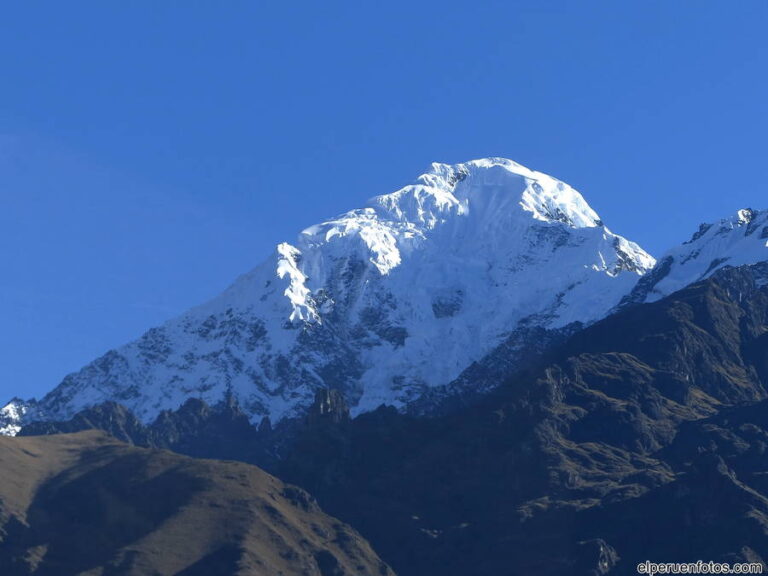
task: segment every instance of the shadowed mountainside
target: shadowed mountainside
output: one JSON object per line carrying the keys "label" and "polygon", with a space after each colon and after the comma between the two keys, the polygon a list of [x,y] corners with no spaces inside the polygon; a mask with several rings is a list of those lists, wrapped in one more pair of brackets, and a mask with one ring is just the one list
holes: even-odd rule
{"label": "shadowed mountainside", "polygon": [[130,447],[100,432],[90,431],[76,434],[20,438],[0,438],[0,573],[5,576],[132,575],[222,576],[241,575],[271,575],[334,576],[368,574],[388,576],[393,574],[355,530],[323,513],[312,497],[302,490],[285,484],[254,466],[240,463],[197,460],[169,452]]}
{"label": "shadowed mountainside", "polygon": [[310,490],[326,508],[357,527],[401,574],[489,575],[494,574],[634,574],[638,561],[765,561],[768,557],[768,409],[765,386],[768,351],[768,289],[764,286],[765,266],[729,270],[656,303],[627,309],[576,334],[527,373],[516,375],[478,404],[438,419],[416,419],[385,408],[352,420],[315,426],[302,435],[287,458],[280,462],[275,473]]}
{"label": "shadowed mountainside", "polygon": [[[310,491],[328,511],[354,526],[400,574],[419,576],[633,574],[640,561],[765,561],[768,557],[768,291],[768,264],[721,270],[715,276],[654,303],[630,307],[571,336],[521,373],[510,373],[493,393],[440,417],[418,418],[384,407],[351,420],[338,392],[320,393],[304,425],[266,459],[271,472]],[[142,432],[150,442],[163,442],[192,453],[259,461],[265,453],[240,440],[239,425],[223,426],[213,421],[244,422],[231,404],[213,408],[189,402],[183,410],[163,416],[168,434],[156,423]],[[58,432],[73,427],[114,426],[117,407],[106,405],[65,424],[46,424],[38,433]],[[264,438],[276,432],[251,428],[247,438]],[[215,434],[197,439],[194,422]],[[130,430],[128,414],[117,432]]]}

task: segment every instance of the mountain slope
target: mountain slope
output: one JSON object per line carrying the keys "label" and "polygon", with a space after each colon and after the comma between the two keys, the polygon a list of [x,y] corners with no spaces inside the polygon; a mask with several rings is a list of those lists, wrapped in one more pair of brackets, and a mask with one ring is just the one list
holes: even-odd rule
{"label": "mountain slope", "polygon": [[340,389],[356,414],[386,403],[403,409],[423,398],[429,391],[444,386],[518,330],[542,329],[556,331],[598,320],[618,303],[655,261],[639,247],[608,230],[578,192],[558,180],[503,159],[486,159],[455,165],[435,164],[411,186],[371,200],[366,207],[304,230],[294,244],[282,243],[265,263],[239,279],[218,298],[148,332],[137,341],[110,352],[69,377],[38,403],[29,407],[26,420],[66,419],[87,406],[111,400],[127,406],[145,423],[165,409],[174,409],[193,396],[214,405],[232,394],[255,423],[267,416],[273,422],[303,414],[320,387]]}
{"label": "mountain slope", "polygon": [[[470,405],[433,418],[417,418],[385,406],[351,419],[338,391],[320,392],[303,426],[270,462],[272,472],[313,492],[323,507],[358,529],[401,574],[489,575],[494,574],[635,574],[636,564],[649,558],[672,561],[764,562],[768,557],[768,390],[768,263],[718,270],[713,276],[653,303],[629,307],[571,336],[521,373],[513,370],[499,376],[495,390]],[[118,406],[108,405],[86,411],[68,423],[31,424],[20,432],[44,434],[100,426],[132,441],[166,444],[186,453],[258,461],[265,456],[258,449],[260,434],[234,406],[212,410],[193,400],[176,413],[164,415],[155,426],[144,427]]]}
{"label": "mountain slope", "polygon": [[652,302],[694,283],[709,277],[722,268],[754,264],[768,260],[768,210],[741,209],[734,216],[709,224],[702,224],[690,240],[667,252],[659,261],[652,271],[642,278],[632,292],[625,298],[624,303]]}
{"label": "mountain slope", "polygon": [[665,561],[764,562],[768,557],[768,462],[765,458],[768,434],[768,287],[762,283],[768,264],[728,269],[657,302],[629,308],[577,333],[524,374],[509,373],[505,383],[475,405],[439,418],[414,418],[383,408],[351,420],[306,430],[276,473],[313,491],[322,505],[358,528],[401,574],[489,575],[494,574],[635,574],[637,563],[650,558]]}
{"label": "mountain slope", "polygon": [[211,576],[258,575],[337,576],[367,574],[385,576],[393,574],[354,530],[323,513],[309,495],[296,487],[288,486],[256,468],[244,464],[195,460],[170,453],[127,447],[96,431],[77,434],[30,438],[0,438],[0,572],[5,576],[65,576],[78,574]]}

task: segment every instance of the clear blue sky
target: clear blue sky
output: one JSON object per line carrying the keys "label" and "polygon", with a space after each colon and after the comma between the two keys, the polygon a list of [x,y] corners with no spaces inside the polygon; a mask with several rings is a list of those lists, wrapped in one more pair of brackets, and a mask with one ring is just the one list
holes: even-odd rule
{"label": "clear blue sky", "polygon": [[612,229],[640,243],[655,255],[691,234],[699,222],[716,219],[745,206],[767,206],[768,1],[676,1],[385,2],[79,2],[6,2],[0,17],[0,397],[40,395],[92,358],[216,293],[304,227],[408,183],[432,161],[455,162],[486,156],[504,156],[554,175],[577,187]]}

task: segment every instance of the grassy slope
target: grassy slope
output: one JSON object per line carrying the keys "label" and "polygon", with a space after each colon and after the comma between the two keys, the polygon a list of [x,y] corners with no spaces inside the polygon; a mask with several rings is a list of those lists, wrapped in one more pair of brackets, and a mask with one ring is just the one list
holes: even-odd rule
{"label": "grassy slope", "polygon": [[169,452],[130,447],[95,431],[74,434],[21,438],[0,438],[0,573],[6,576],[25,574],[65,576],[69,574],[108,575],[277,575],[338,576],[356,574],[393,574],[354,530],[323,513],[308,493],[284,483],[255,467],[239,463],[192,459]]}

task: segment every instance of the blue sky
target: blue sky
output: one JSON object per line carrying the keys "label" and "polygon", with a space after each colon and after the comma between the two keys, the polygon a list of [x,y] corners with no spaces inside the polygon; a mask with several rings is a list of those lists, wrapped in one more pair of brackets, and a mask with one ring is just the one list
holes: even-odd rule
{"label": "blue sky", "polygon": [[87,361],[216,293],[304,227],[408,183],[432,161],[455,162],[486,156],[504,156],[563,179],[580,190],[610,228],[638,242],[655,255],[690,235],[700,222],[716,219],[745,206],[768,207],[765,194],[768,81],[768,3],[761,0],[734,2],[686,1],[370,2],[26,2],[1,8],[0,29],[0,397],[41,395]]}

